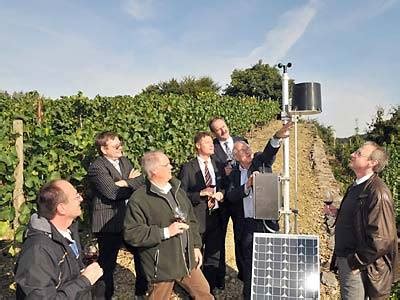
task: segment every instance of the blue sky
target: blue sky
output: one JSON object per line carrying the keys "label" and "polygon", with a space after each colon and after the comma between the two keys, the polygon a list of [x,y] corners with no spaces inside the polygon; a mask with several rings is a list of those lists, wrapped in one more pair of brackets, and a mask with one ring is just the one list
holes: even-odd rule
{"label": "blue sky", "polygon": [[370,123],[378,105],[385,108],[400,104],[399,92],[400,46],[400,0],[321,1],[279,0],[184,1],[172,0],[130,0],[96,1],[60,0],[12,1],[0,0],[0,89],[10,92],[36,90],[45,96],[56,97],[75,94],[80,91],[89,96],[101,95],[136,94],[149,84],[173,78],[181,79],[185,75],[210,76],[224,88],[229,82],[233,68],[248,68],[261,59],[272,66],[280,62],[292,62],[293,66],[289,71],[289,76],[297,82],[313,81],[320,82],[322,87],[322,113],[317,117],[324,125],[332,125],[339,138],[353,134],[357,123],[361,130],[366,129],[366,123]]}

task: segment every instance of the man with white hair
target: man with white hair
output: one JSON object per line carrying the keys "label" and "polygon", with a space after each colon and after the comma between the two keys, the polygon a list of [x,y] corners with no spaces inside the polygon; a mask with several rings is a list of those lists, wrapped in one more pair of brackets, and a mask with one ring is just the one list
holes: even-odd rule
{"label": "man with white hair", "polygon": [[275,157],[280,147],[280,141],[289,136],[289,130],[293,124],[290,121],[278,130],[267,144],[262,152],[254,154],[250,146],[245,141],[239,141],[234,144],[233,153],[238,165],[234,168],[229,176],[230,185],[226,194],[226,200],[235,206],[235,211],[234,226],[240,230],[238,243],[239,243],[240,252],[243,271],[243,295],[245,300],[250,299],[252,267],[253,237],[255,232],[267,232],[271,233],[279,230],[279,225],[277,220],[262,220],[254,218],[253,183],[254,173],[261,172],[272,172],[272,166],[275,160]]}
{"label": "man with white hair", "polygon": [[201,239],[198,230],[198,224],[194,215],[192,206],[184,191],[180,187],[180,181],[172,177],[172,167],[167,156],[162,151],[151,151],[144,154],[142,161],[142,167],[146,175],[145,186],[138,189],[130,198],[124,222],[124,238],[127,243],[137,248],[144,272],[149,283],[148,299],[169,299],[175,282],[179,282],[194,299],[214,299],[210,292],[210,288],[200,268],[202,264]]}

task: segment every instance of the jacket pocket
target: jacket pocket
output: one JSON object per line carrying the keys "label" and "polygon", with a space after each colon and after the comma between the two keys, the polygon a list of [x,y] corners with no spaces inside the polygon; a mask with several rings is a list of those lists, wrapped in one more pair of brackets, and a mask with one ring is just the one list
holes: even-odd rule
{"label": "jacket pocket", "polygon": [[380,257],[373,263],[367,266],[367,288],[369,296],[375,297],[385,295],[390,292],[392,280],[391,277],[391,271],[389,267],[386,263],[383,257]]}

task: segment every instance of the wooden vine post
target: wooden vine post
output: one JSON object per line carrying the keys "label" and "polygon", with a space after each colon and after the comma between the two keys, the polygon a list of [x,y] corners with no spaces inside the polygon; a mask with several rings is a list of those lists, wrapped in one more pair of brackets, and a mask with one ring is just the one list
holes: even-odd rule
{"label": "wooden vine post", "polygon": [[20,209],[21,205],[25,202],[23,191],[23,182],[24,184],[23,175],[23,164],[24,160],[23,149],[23,122],[21,119],[13,120],[13,133],[15,134],[16,138],[15,144],[18,162],[14,172],[15,185],[13,193],[13,203],[15,211],[15,217],[13,223],[13,227],[15,231],[19,226],[19,221]]}

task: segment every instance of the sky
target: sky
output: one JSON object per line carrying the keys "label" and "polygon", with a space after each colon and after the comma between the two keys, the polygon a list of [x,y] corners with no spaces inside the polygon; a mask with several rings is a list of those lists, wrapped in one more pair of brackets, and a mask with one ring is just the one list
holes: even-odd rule
{"label": "sky", "polygon": [[333,127],[338,138],[353,135],[357,126],[362,133],[372,121],[378,106],[387,110],[400,104],[400,87],[398,71],[400,67],[400,0],[217,0],[190,1],[174,0],[86,0],[56,0],[14,1],[0,0],[0,90],[11,92],[36,90],[46,97],[58,98],[62,95],[73,95],[80,91],[90,97],[136,94],[150,84],[175,78],[179,80],[186,76],[209,76],[223,88],[229,84],[232,70],[249,68],[260,60],[272,66],[281,62],[294,64],[288,71],[289,77],[297,82],[320,82],[322,94],[322,113],[314,116],[324,125]]}

